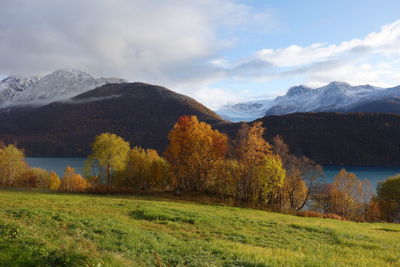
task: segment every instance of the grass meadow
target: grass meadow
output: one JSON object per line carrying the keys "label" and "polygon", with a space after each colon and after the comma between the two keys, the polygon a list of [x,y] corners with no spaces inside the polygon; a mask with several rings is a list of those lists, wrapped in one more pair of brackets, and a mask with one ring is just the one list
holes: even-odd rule
{"label": "grass meadow", "polygon": [[51,193],[33,191],[1,189],[0,194],[0,266],[255,266],[400,266],[400,225],[381,223],[361,223],[315,218],[306,218],[243,208],[238,208],[207,203],[196,203],[165,196],[92,195]]}

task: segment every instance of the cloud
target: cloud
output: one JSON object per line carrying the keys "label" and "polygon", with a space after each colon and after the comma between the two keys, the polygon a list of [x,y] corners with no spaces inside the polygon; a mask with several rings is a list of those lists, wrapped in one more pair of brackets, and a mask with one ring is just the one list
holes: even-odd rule
{"label": "cloud", "polygon": [[261,65],[260,60],[270,67],[255,76],[242,76],[243,79],[266,80],[288,78],[304,75],[304,82],[310,84],[320,84],[336,80],[341,80],[355,84],[368,83],[372,83],[383,86],[389,86],[400,82],[394,79],[397,77],[398,67],[391,63],[396,62],[400,59],[400,19],[388,25],[383,26],[380,31],[371,33],[362,39],[353,39],[349,41],[345,41],[337,45],[331,44],[315,43],[304,47],[296,45],[292,45],[285,48],[271,49],[263,49],[257,52],[245,65],[252,66]]}
{"label": "cloud", "polygon": [[202,73],[210,66],[209,62],[221,50],[232,44],[230,37],[220,38],[219,33],[237,27],[246,28],[251,27],[268,19],[268,12],[261,13],[248,6],[239,4],[232,0],[208,0],[194,1],[164,0],[97,0],[93,1],[71,0],[65,1],[43,0],[32,1],[26,0],[2,0],[2,7],[0,11],[0,59],[1,63],[0,72],[21,74],[44,73],[60,68],[78,68],[99,75],[113,75],[135,80],[174,84],[198,79],[196,72]]}

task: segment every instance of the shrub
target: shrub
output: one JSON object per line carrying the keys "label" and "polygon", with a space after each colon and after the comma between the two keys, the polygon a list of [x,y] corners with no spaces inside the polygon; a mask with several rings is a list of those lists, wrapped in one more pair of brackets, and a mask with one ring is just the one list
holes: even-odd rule
{"label": "shrub", "polygon": [[61,191],[70,192],[83,192],[86,190],[87,186],[87,182],[80,174],[76,174],[74,169],[72,167],[68,166],[65,170],[64,175],[61,181],[60,189]]}

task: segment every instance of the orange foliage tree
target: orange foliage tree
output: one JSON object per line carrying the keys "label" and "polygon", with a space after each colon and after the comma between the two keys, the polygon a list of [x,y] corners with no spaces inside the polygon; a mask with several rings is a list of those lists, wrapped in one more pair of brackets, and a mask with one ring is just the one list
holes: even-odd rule
{"label": "orange foliage tree", "polygon": [[251,125],[243,124],[237,135],[235,142],[234,155],[242,169],[236,183],[237,188],[236,193],[237,198],[243,201],[250,202],[259,206],[263,206],[270,204],[270,200],[275,198],[280,188],[283,186],[286,174],[279,156],[273,153],[270,144],[264,140],[263,136],[265,129],[260,122],[256,122]]}
{"label": "orange foliage tree", "polygon": [[76,174],[74,168],[68,166],[65,170],[63,178],[61,180],[61,184],[59,188],[59,190],[67,192],[84,192],[87,186],[87,182],[80,174]]}
{"label": "orange foliage tree", "polygon": [[182,116],[174,126],[168,137],[169,143],[167,147],[165,155],[171,166],[171,170],[178,187],[186,191],[194,191],[205,190],[210,182],[215,176],[217,162],[225,157],[228,149],[228,139],[226,135],[214,130],[207,123],[199,122],[196,116]]}

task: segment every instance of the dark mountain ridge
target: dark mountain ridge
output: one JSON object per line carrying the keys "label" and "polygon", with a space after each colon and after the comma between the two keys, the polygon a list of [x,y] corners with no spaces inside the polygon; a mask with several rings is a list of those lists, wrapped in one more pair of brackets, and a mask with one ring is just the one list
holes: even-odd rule
{"label": "dark mountain ridge", "polygon": [[[347,165],[360,166],[400,166],[400,114],[366,113],[337,113],[321,112],[319,113],[296,113],[285,115],[270,115],[255,121],[261,121],[266,128],[265,139],[271,141],[277,135],[281,135],[290,148],[292,153],[299,155],[304,155],[323,165],[339,165],[343,166]],[[219,129],[232,135],[239,129],[241,123],[219,125]]]}
{"label": "dark mountain ridge", "polygon": [[84,93],[64,102],[56,102],[40,107],[20,107],[0,113],[0,139],[8,143],[16,143],[21,147],[25,149],[27,154],[31,156],[87,156],[90,144],[96,135],[105,132],[115,133],[130,141],[132,145],[138,145],[163,151],[167,142],[167,135],[178,118],[183,115],[196,115],[201,120],[213,124],[224,122],[218,115],[191,98],[174,92],[163,87],[140,83],[122,83],[120,84],[108,84]]}

